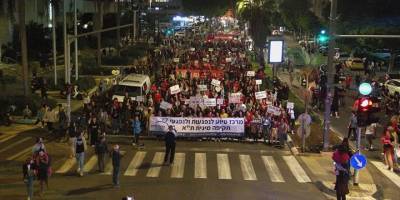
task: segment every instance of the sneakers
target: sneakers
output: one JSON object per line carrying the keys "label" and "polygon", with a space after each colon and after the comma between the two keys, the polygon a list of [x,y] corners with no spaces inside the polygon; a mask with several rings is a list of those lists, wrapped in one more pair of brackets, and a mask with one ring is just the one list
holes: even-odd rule
{"label": "sneakers", "polygon": [[82,177],[83,177],[83,171],[81,171],[79,175]]}
{"label": "sneakers", "polygon": [[77,170],[77,173],[80,173],[81,169],[79,167]]}
{"label": "sneakers", "polygon": [[132,143],[132,146],[136,146],[136,143]]}

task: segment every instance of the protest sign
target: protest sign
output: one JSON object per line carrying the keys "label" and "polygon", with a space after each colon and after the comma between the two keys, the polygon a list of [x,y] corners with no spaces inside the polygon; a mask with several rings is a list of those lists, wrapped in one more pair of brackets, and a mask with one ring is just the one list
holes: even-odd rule
{"label": "protest sign", "polygon": [[286,105],[287,109],[294,109],[294,103],[292,102],[287,102],[287,107]]}
{"label": "protest sign", "polygon": [[217,105],[223,105],[224,103],[224,99],[220,98],[218,98],[217,101]]}
{"label": "protest sign", "polygon": [[246,76],[253,77],[255,76],[255,71],[247,71]]}
{"label": "protest sign", "polygon": [[211,107],[216,106],[216,99],[214,98],[204,98],[203,101],[204,106],[206,106]]}
{"label": "protest sign", "polygon": [[220,81],[216,79],[212,79],[211,85],[212,84],[214,86],[220,86]]}
{"label": "protest sign", "polygon": [[173,126],[177,133],[178,137],[213,137],[217,136],[226,137],[242,137],[244,134],[244,118],[201,118],[187,117],[183,118],[177,117],[151,117],[149,129],[151,134],[154,135],[163,136],[168,130],[168,126]]}
{"label": "protest sign", "polygon": [[136,101],[141,102],[143,102],[143,96],[137,96],[136,99]]}
{"label": "protest sign", "polygon": [[172,104],[168,103],[169,102],[162,101],[160,105],[160,108],[164,110],[171,109],[172,108]]}
{"label": "protest sign", "polygon": [[241,93],[231,93],[229,97],[229,103],[233,103],[236,104],[241,103]]}
{"label": "protest sign", "polygon": [[262,80],[261,79],[257,79],[256,81],[256,85],[261,85],[262,84]]}
{"label": "protest sign", "polygon": [[180,92],[181,92],[179,85],[175,85],[170,87],[170,91],[172,95],[175,94],[179,93]]}
{"label": "protest sign", "polygon": [[262,91],[258,92],[255,92],[255,98],[258,99],[262,99],[267,98],[267,96],[266,91]]}
{"label": "protest sign", "polygon": [[179,63],[180,59],[179,58],[175,58],[172,60],[176,63]]}
{"label": "protest sign", "polygon": [[267,108],[267,112],[270,113],[275,114],[273,115],[279,116],[281,113],[280,108],[275,106],[269,105]]}
{"label": "protest sign", "polygon": [[207,91],[207,85],[198,85],[199,92],[200,91]]}

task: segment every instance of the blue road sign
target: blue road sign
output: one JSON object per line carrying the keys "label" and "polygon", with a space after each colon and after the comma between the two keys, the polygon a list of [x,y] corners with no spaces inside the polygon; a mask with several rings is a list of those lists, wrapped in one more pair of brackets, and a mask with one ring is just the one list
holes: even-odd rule
{"label": "blue road sign", "polygon": [[361,154],[357,153],[358,154],[355,154],[351,157],[350,162],[350,163],[353,168],[358,170],[364,168],[366,166],[367,162],[367,160],[365,156]]}

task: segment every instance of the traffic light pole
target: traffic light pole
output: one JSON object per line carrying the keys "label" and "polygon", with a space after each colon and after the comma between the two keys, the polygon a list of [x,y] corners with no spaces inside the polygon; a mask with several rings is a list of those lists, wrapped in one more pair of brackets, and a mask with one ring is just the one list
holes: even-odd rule
{"label": "traffic light pole", "polygon": [[[357,126],[356,131],[357,140],[356,143],[356,149],[357,149],[355,153],[356,154],[358,154],[361,150],[360,151],[361,143],[361,127]],[[355,169],[354,170],[354,174],[353,185],[358,186],[359,182],[359,170]]]}
{"label": "traffic light pole", "polygon": [[330,22],[329,35],[332,37],[329,41],[328,51],[328,55],[327,78],[327,95],[325,99],[324,125],[323,142],[323,150],[328,152],[329,148],[329,139],[330,121],[330,117],[332,100],[334,96],[333,84],[334,80],[334,68],[333,63],[334,59],[335,49],[334,49],[336,44],[334,35],[336,34],[337,8],[337,0],[331,0]]}

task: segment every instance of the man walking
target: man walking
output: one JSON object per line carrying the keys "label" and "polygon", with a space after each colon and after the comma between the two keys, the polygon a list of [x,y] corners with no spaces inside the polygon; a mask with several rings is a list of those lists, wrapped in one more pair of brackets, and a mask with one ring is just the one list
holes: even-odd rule
{"label": "man walking", "polygon": [[[165,150],[164,164],[166,165],[170,164],[171,165],[173,164],[175,151],[176,141],[175,143],[176,137],[176,131],[172,125],[171,124],[168,128],[169,131],[166,133],[165,138],[166,152]],[[168,157],[170,158],[169,160],[169,164],[167,161],[168,161]]]}
{"label": "man walking", "polygon": [[119,188],[119,180],[120,164],[121,156],[119,148],[119,145],[115,145],[111,154],[112,158],[113,174],[112,178],[113,184],[113,185],[115,188]]}
{"label": "man walking", "polygon": [[104,166],[105,155],[108,151],[107,144],[105,138],[106,137],[101,137],[99,142],[96,143],[96,147],[95,150],[98,157],[98,167],[99,172],[104,172]]}
{"label": "man walking", "polygon": [[352,115],[349,122],[348,127],[348,135],[347,137],[352,140],[355,140],[357,136],[357,130],[356,132],[357,126],[357,116],[355,111],[352,111]]}
{"label": "man walking", "polygon": [[83,132],[81,132],[75,139],[74,143],[75,151],[75,155],[77,160],[78,166],[77,172],[78,172],[80,176],[83,176],[83,168],[84,164],[85,150],[87,149],[86,144],[85,138],[83,136]]}

